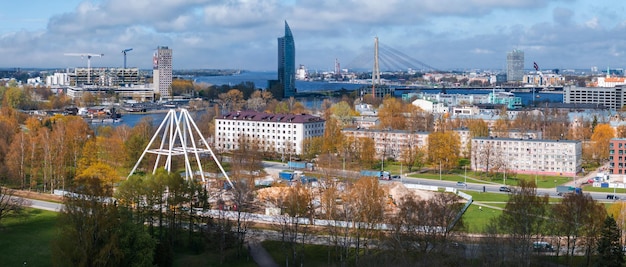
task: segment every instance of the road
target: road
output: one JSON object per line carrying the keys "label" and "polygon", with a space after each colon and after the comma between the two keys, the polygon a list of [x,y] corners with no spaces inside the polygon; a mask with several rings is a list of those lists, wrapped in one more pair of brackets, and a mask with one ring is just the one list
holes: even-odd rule
{"label": "road", "polygon": [[28,199],[31,203],[31,207],[33,208],[58,212],[62,210],[63,204],[45,201],[36,200],[32,199]]}
{"label": "road", "polygon": [[[443,187],[451,187],[466,191],[470,191],[483,192],[483,187],[485,192],[494,193],[498,193],[507,194],[507,192],[503,192],[499,191],[500,187],[504,185],[500,184],[490,183],[472,183],[469,178],[465,186],[460,186],[454,181],[437,180],[422,178],[403,177],[401,182],[408,184],[417,184],[434,186]],[[547,194],[551,197],[558,198],[562,196],[558,196],[555,188],[538,188],[537,191],[538,195],[543,195]],[[607,193],[596,192],[592,192],[584,191],[585,194],[590,194],[594,200],[603,201],[607,201],[606,197]],[[626,198],[626,194],[615,194],[622,199]],[[581,183],[583,179],[578,179],[577,182],[580,181]]]}

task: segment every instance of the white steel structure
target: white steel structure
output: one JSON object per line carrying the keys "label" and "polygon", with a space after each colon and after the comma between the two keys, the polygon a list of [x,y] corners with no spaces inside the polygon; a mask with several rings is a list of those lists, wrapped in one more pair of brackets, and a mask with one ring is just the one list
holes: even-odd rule
{"label": "white steel structure", "polygon": [[[195,123],[186,109],[181,109],[177,116],[175,109],[171,109],[162,122],[130,173],[129,177],[133,174],[143,158],[148,152],[157,155],[153,170],[154,174],[158,167],[163,166],[168,172],[172,172],[171,166],[173,156],[184,156],[185,172],[187,179],[191,179],[194,175],[190,155],[194,155],[194,163],[198,169],[194,174],[199,174],[203,183],[206,182],[205,178],[205,174],[202,168],[201,159],[201,154],[210,154],[229,184],[234,187],[230,179]],[[158,148],[151,148],[158,136],[161,136],[161,141]],[[195,143],[200,141],[200,145]],[[163,165],[158,165],[161,161]]]}

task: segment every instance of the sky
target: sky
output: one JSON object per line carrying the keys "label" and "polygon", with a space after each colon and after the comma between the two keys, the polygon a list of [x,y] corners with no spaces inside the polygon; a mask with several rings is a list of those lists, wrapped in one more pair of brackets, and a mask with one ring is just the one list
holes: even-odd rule
{"label": "sky", "polygon": [[91,59],[91,67],[123,67],[123,49],[134,48],[127,55],[128,67],[151,68],[153,54],[158,45],[173,48],[173,69],[238,69],[256,71],[275,71],[277,64],[277,38],[284,35],[284,22],[288,22],[295,40],[297,65],[304,64],[309,71],[329,71],[334,69],[335,59],[345,68],[372,68],[374,40],[377,36],[381,46],[400,51],[413,59],[440,70],[467,70],[506,69],[506,53],[518,48],[525,52],[525,68],[531,69],[536,61],[541,69],[557,69],[624,68],[626,61],[626,3],[622,0],[336,0],[67,0],[60,1],[40,0],[6,1],[0,11],[0,68],[70,68],[87,66],[87,58],[63,55],[67,53],[105,54]]}

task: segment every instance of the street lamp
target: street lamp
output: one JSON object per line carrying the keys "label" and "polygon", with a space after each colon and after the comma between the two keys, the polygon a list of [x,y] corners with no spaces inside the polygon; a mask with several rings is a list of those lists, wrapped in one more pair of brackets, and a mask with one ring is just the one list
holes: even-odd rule
{"label": "street lamp", "polygon": [[442,171],[441,160],[440,158],[439,170],[440,182],[442,179]]}
{"label": "street lamp", "polygon": [[467,183],[467,165],[464,165],[464,171],[465,171],[464,175],[465,183]]}

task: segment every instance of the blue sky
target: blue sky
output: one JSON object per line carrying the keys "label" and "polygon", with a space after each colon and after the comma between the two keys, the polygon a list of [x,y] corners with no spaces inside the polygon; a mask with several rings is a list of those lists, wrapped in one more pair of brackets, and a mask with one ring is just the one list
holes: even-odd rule
{"label": "blue sky", "polygon": [[355,59],[373,56],[373,38],[378,35],[381,45],[399,50],[413,58],[439,69],[501,69],[505,67],[507,52],[517,48],[524,51],[528,70],[535,61],[544,69],[624,68],[626,60],[626,2],[614,0],[359,0],[98,0],[26,0],[5,2],[0,10],[0,67],[32,67],[61,68],[86,66],[86,59],[64,56],[64,53],[103,53],[104,57],[90,60],[93,67],[121,67],[123,63],[122,49],[133,48],[128,54],[128,66],[150,68],[152,54],[157,46],[168,46],[174,50],[174,69],[213,68],[231,68],[251,70],[276,70],[277,37],[283,36],[283,21],[288,21],[295,39],[296,49],[296,64],[302,64],[311,70],[332,70],[336,59],[345,67],[369,67],[366,62]]}

